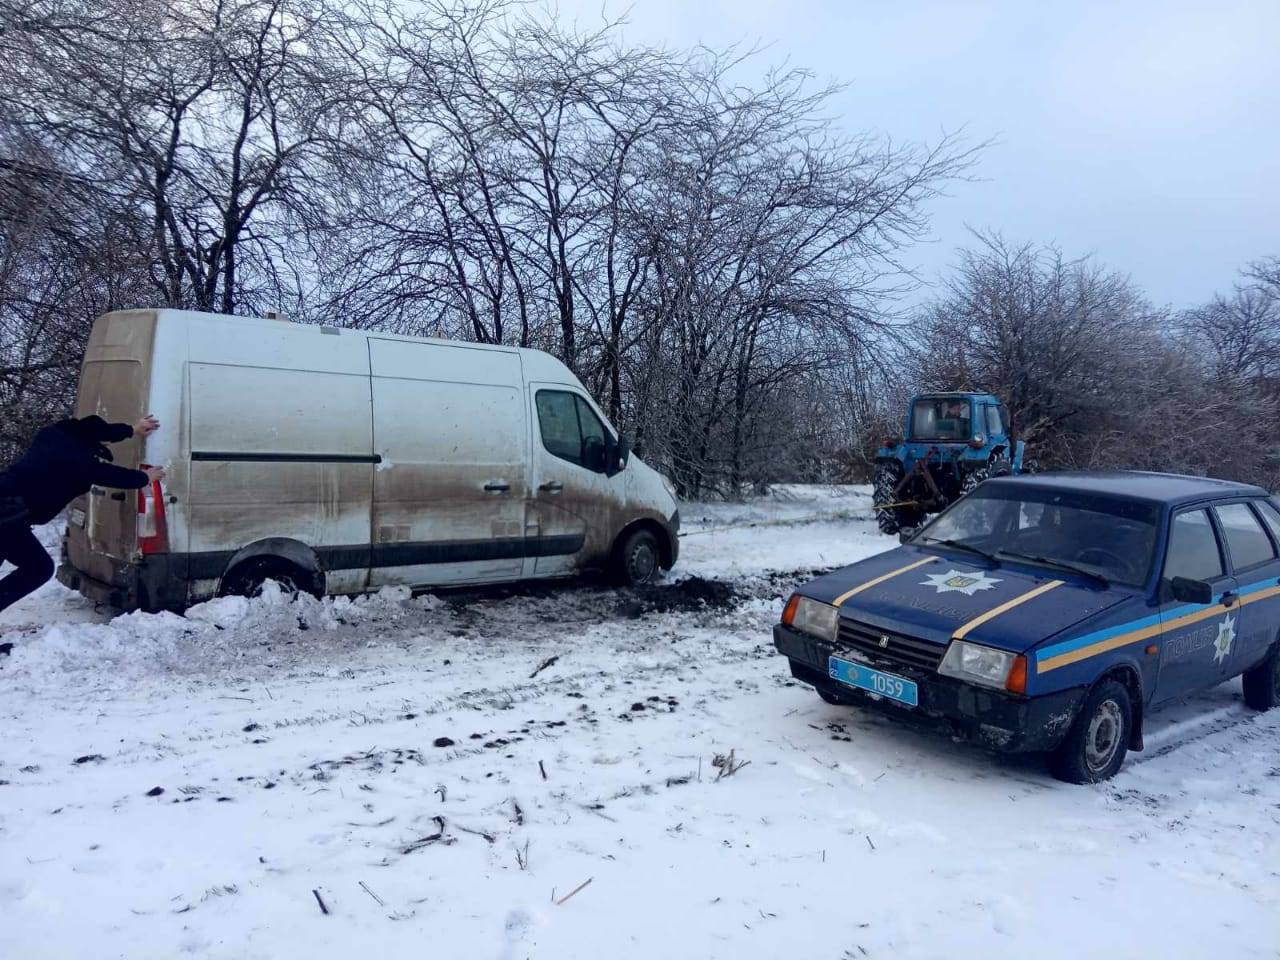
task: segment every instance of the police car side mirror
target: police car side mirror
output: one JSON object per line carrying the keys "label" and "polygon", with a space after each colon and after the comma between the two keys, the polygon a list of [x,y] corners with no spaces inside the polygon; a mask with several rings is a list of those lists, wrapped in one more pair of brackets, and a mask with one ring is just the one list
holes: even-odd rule
{"label": "police car side mirror", "polygon": [[1212,587],[1208,582],[1177,576],[1171,579],[1170,585],[1173,598],[1179,602],[1206,605],[1212,603]]}

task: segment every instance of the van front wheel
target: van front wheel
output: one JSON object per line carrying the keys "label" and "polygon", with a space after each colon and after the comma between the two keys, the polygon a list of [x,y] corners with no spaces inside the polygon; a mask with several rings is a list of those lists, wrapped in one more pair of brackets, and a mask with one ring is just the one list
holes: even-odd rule
{"label": "van front wheel", "polygon": [[661,549],[656,535],[649,529],[641,528],[630,533],[622,540],[615,557],[615,574],[620,583],[627,586],[633,586],[651,583],[657,579],[661,566]]}
{"label": "van front wheel", "polygon": [[266,583],[271,580],[277,583],[286,597],[293,598],[303,593],[319,597],[320,591],[315,575],[288,561],[267,557],[248,560],[238,565],[223,577],[220,593],[227,596],[242,596],[252,598],[260,596]]}

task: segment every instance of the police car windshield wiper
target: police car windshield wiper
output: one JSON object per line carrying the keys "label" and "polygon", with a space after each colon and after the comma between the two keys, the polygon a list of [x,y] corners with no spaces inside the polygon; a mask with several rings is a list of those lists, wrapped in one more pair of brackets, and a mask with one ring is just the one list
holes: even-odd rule
{"label": "police car windshield wiper", "polygon": [[999,555],[1026,560],[1034,563],[1071,572],[1096,582],[1105,588],[1110,587],[1110,581],[1105,576],[1068,562],[1037,555],[1032,555],[1001,549]]}
{"label": "police car windshield wiper", "polygon": [[937,544],[972,553],[980,556],[997,566],[1000,562],[998,557],[993,553],[986,551],[967,543],[949,538],[943,538],[925,537],[918,541],[924,543]]}

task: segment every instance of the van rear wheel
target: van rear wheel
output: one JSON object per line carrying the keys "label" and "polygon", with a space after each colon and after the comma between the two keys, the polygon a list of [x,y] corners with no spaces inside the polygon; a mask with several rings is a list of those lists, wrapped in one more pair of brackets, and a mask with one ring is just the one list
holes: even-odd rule
{"label": "van rear wheel", "polygon": [[630,533],[622,541],[615,556],[615,575],[619,582],[627,587],[651,583],[657,579],[661,568],[661,551],[657,536],[649,529],[641,528]]}
{"label": "van rear wheel", "polygon": [[288,561],[270,557],[250,559],[238,565],[224,576],[220,592],[224,596],[242,596],[252,598],[260,596],[267,581],[275,581],[287,597],[292,598],[304,593],[317,597],[322,594],[315,575]]}

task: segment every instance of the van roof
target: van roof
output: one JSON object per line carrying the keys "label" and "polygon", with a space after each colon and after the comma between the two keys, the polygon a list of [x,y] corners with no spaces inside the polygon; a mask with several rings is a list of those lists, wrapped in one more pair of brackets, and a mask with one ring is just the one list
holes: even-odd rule
{"label": "van roof", "polygon": [[195,322],[249,322],[291,325],[299,331],[312,331],[318,336],[334,334],[420,343],[432,343],[509,353],[518,353],[525,364],[526,379],[555,383],[580,384],[570,369],[553,355],[545,351],[502,344],[488,344],[470,341],[414,336],[380,331],[302,323],[284,318],[274,318],[226,314],[166,308],[156,308],[152,311],[158,320],[188,324]]}

